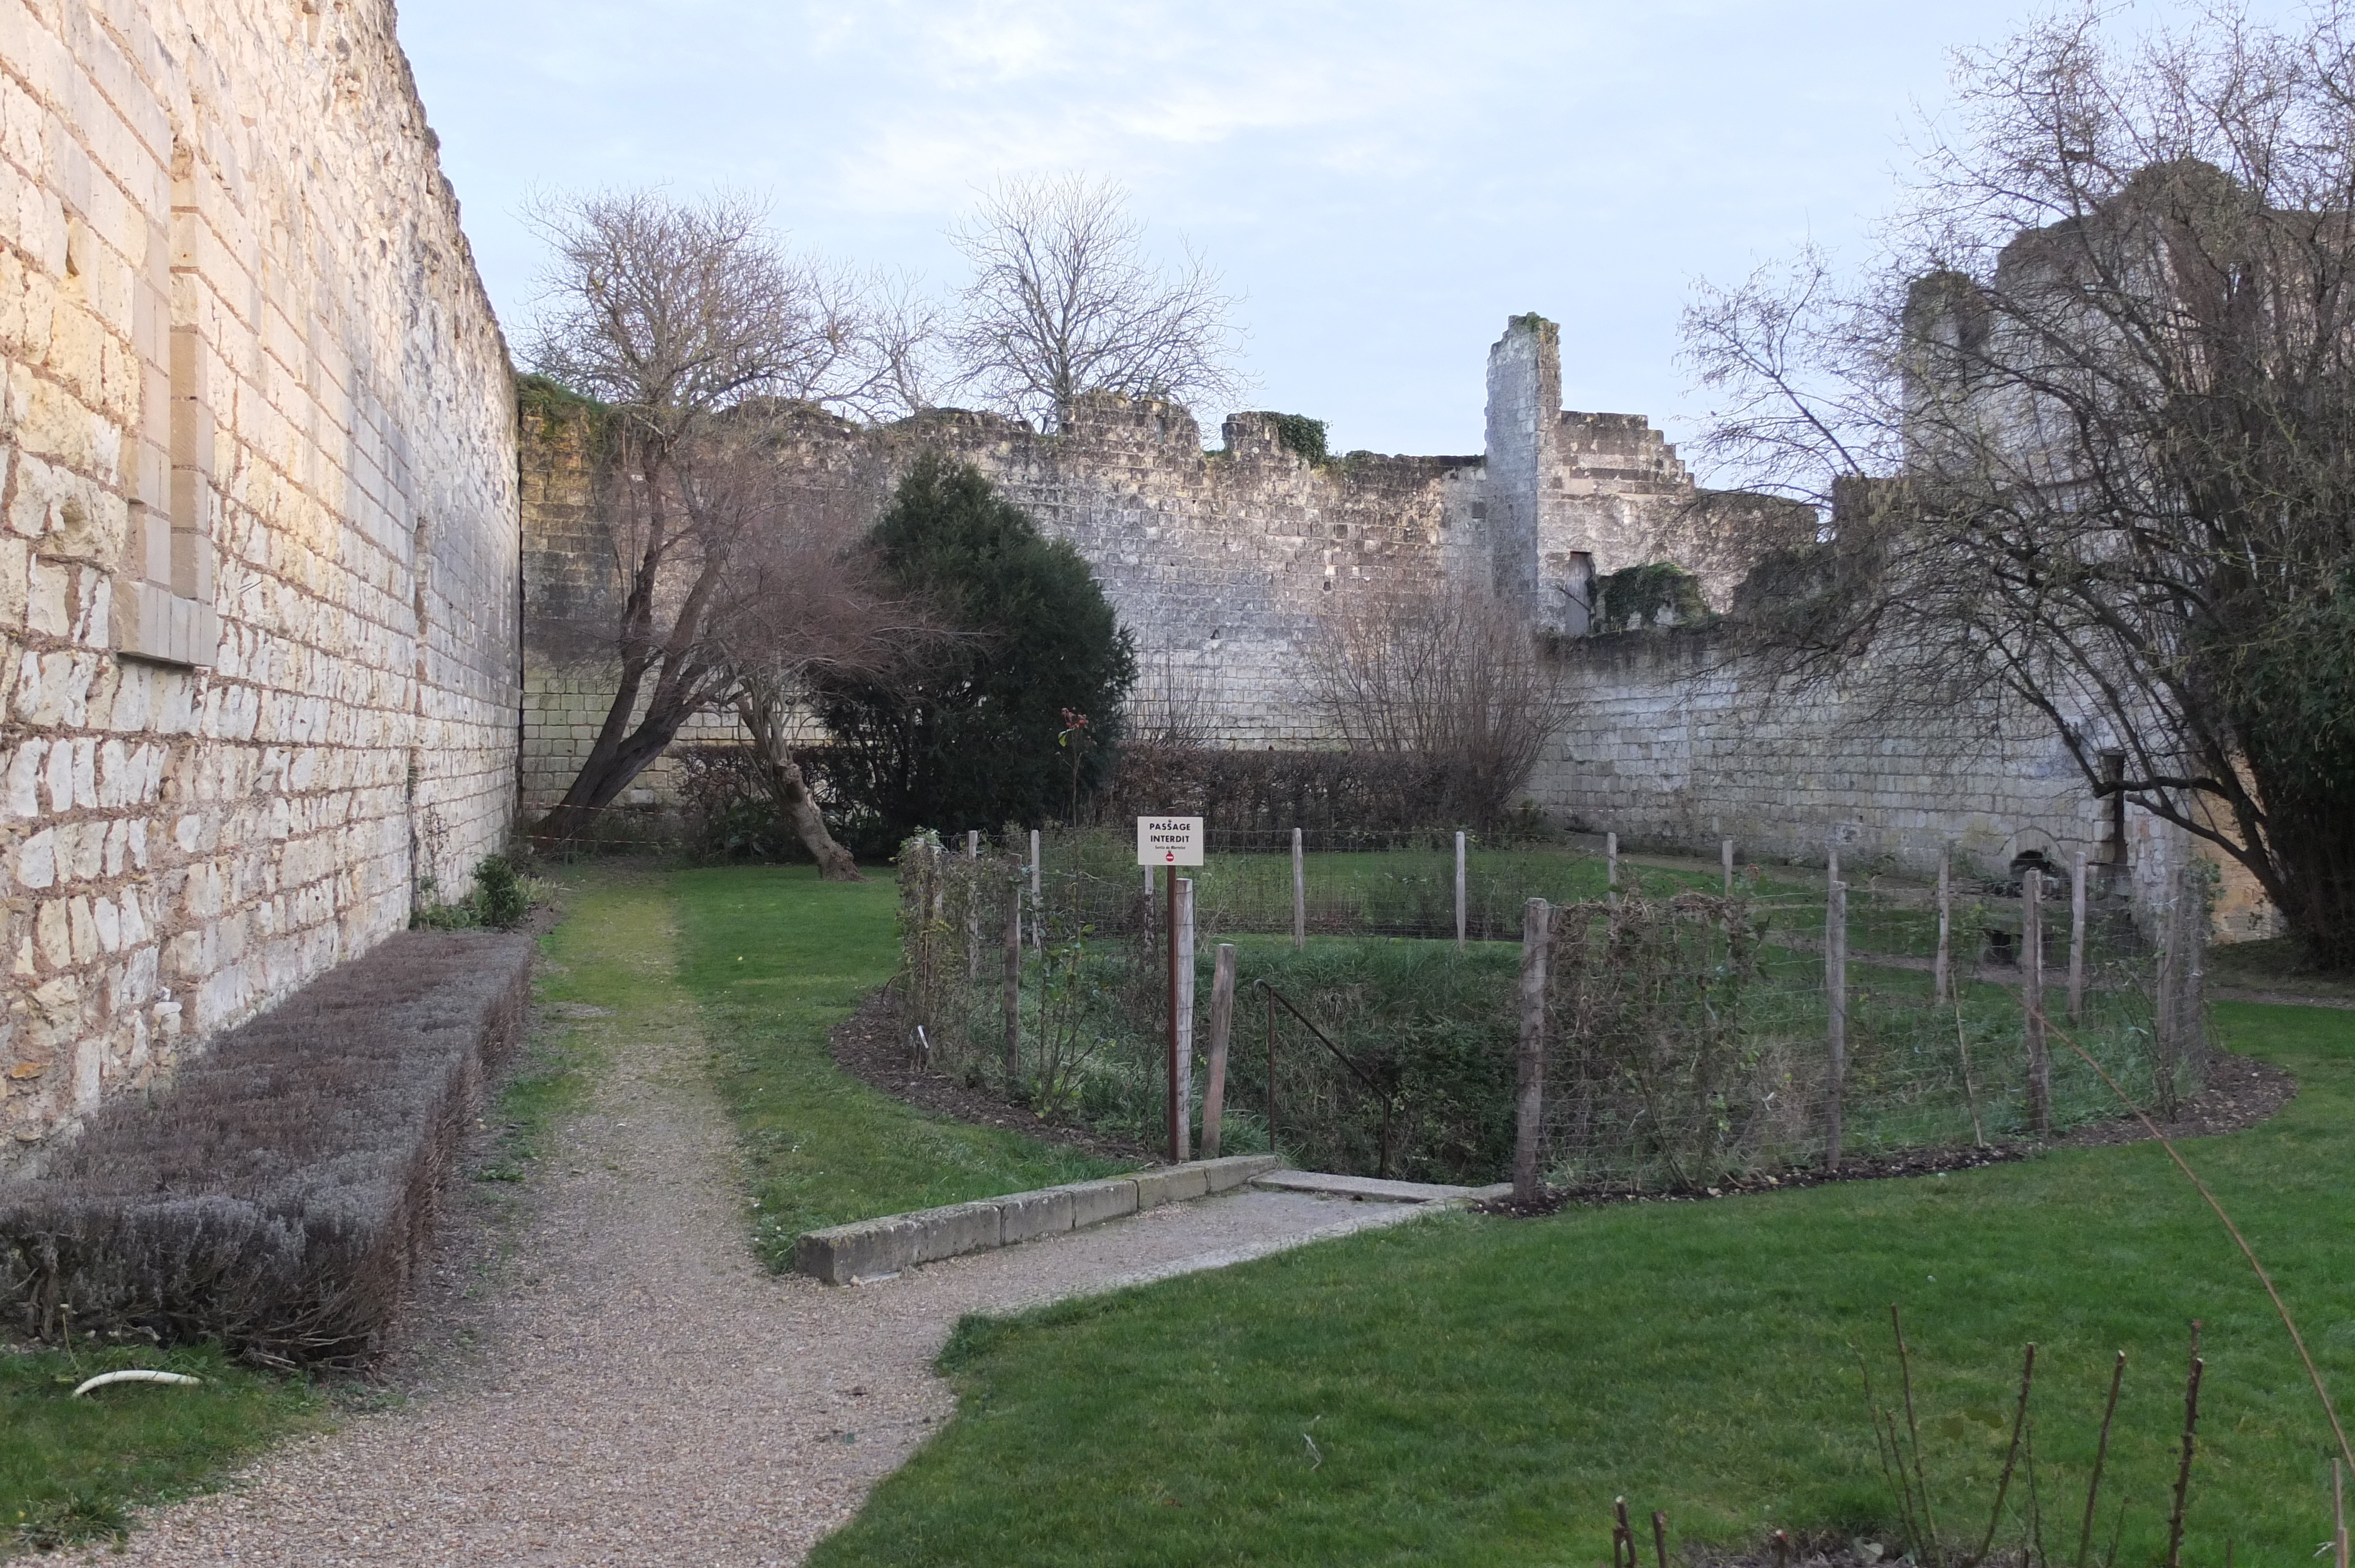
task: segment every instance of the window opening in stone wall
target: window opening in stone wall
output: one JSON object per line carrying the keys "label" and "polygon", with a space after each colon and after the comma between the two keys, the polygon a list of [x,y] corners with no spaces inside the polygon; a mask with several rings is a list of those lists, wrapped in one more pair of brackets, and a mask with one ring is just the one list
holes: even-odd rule
{"label": "window opening in stone wall", "polygon": [[215,433],[209,380],[210,355],[195,323],[195,237],[174,232],[197,224],[194,158],[186,145],[176,139],[173,149],[171,227],[151,221],[146,227],[145,251],[133,284],[132,333],[141,387],[138,418],[125,448],[129,527],[112,599],[113,644],[121,654],[181,665],[209,665],[218,649],[218,629],[214,605],[213,527]]}

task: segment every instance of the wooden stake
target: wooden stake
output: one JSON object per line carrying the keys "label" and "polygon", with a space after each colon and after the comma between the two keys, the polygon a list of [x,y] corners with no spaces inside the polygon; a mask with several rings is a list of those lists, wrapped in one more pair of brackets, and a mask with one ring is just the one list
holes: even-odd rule
{"label": "wooden stake", "polygon": [[1185,1156],[1186,1107],[1179,1078],[1178,999],[1178,959],[1177,927],[1178,878],[1174,864],[1165,869],[1167,913],[1165,924],[1167,959],[1167,1101],[1165,1123],[1169,1164],[1182,1163]]}
{"label": "wooden stake", "polygon": [[1176,879],[1176,899],[1172,915],[1173,948],[1173,1043],[1175,1054],[1175,1100],[1173,1162],[1189,1159],[1195,976],[1194,884],[1190,878]]}
{"label": "wooden stake", "polygon": [[1466,834],[1459,830],[1455,835],[1455,940],[1457,950],[1461,952],[1465,948],[1467,917],[1466,896]]}
{"label": "wooden stake", "polygon": [[1721,841],[1721,862],[1724,896],[1731,897],[1733,888],[1735,855],[1735,842],[1729,836]]}
{"label": "wooden stake", "polygon": [[2051,1067],[2044,1014],[2044,976],[2041,904],[2042,900],[2042,874],[2031,866],[2023,874],[2023,921],[2020,948],[2030,1128],[2037,1138],[2049,1137],[2051,1129]]}
{"label": "wooden stake", "polygon": [[1296,827],[1292,832],[1293,921],[1294,945],[1296,950],[1305,949],[1305,863],[1302,830]]}
{"label": "wooden stake", "polygon": [[1275,1009],[1274,991],[1262,983],[1266,1003],[1265,1044],[1266,1051],[1266,1100],[1265,1110],[1270,1152],[1277,1152],[1276,1133],[1277,1104]]}
{"label": "wooden stake", "polygon": [[2182,1540],[2190,1470],[2196,1454],[2199,1394],[2205,1364],[2200,1354],[2200,1321],[2193,1319],[2190,1330],[2190,1354],[2186,1385],[2184,1415],[2179,1460],[2169,1520],[2167,1568],[2180,1568]]}
{"label": "wooden stake", "polygon": [[2072,1024],[2083,1022],[2085,988],[2087,917],[2087,862],[2083,853],[2078,853],[2073,861],[2072,885],[2071,941],[2066,1015]]}
{"label": "wooden stake", "polygon": [[1542,1124],[1548,949],[1550,946],[1550,905],[1542,898],[1531,898],[1525,903],[1519,986],[1520,1017],[1517,1053],[1517,1098],[1514,1194],[1516,1202],[1531,1205],[1541,1197],[1539,1163]]}
{"label": "wooden stake", "polygon": [[1614,832],[1606,833],[1606,902],[1614,908],[1618,903],[1619,868],[1618,835]]}
{"label": "wooden stake", "polygon": [[2337,1568],[2350,1568],[2350,1534],[2346,1518],[2344,1487],[2345,1476],[2343,1460],[2334,1456],[2333,1463],[2334,1544]]}
{"label": "wooden stake", "polygon": [[1202,1159],[1217,1159],[1220,1155],[1223,1100],[1232,1020],[1238,949],[1232,944],[1220,943],[1215,949],[1213,989],[1209,1011],[1209,1074],[1202,1114],[1200,1150]]}
{"label": "wooden stake", "polygon": [[2193,1068],[2193,1082],[2199,1081],[2205,1065],[2204,961],[2210,933],[2208,908],[2195,868],[2188,862],[2182,872],[2182,891],[2179,901],[2183,906],[2184,959],[2182,967],[2183,992],[2177,1013],[2185,1050],[2185,1059]]}
{"label": "wooden stake", "polygon": [[1029,832],[1029,893],[1031,914],[1031,932],[1034,948],[1042,952],[1044,929],[1041,874],[1041,836],[1039,831],[1034,829]]}
{"label": "wooden stake", "polygon": [[1942,1003],[1955,999],[1951,968],[1952,904],[1951,861],[1953,849],[1949,845],[1943,848],[1937,883],[1937,939],[1934,965],[1934,1001]]}
{"label": "wooden stake", "polygon": [[[975,879],[969,877],[966,896],[966,927],[969,983],[978,984],[981,967],[981,932],[978,891]],[[969,863],[977,861],[979,851],[979,832],[975,830],[967,830],[965,845],[965,857]]]}
{"label": "wooden stake", "polygon": [[1004,938],[1003,993],[1006,1083],[1009,1095],[1015,1090],[1019,1079],[1019,1024],[1020,984],[1022,962],[1022,896],[1019,883],[1007,887]]}
{"label": "wooden stake", "polygon": [[2179,1014],[2182,987],[2184,924],[2182,920],[2182,890],[2179,874],[2169,877],[2158,917],[2158,938],[2153,1027],[2160,1072],[2168,1075],[2158,1098],[2162,1115],[2170,1113],[2175,1104],[2175,1092],[2181,1083],[2180,1068],[2184,1056]]}
{"label": "wooden stake", "polygon": [[1826,1143],[1825,1170],[1838,1171],[1844,1130],[1844,1089],[1847,1055],[1848,1000],[1846,980],[1847,959],[1847,885],[1835,881],[1828,885],[1825,949],[1825,980],[1828,1006],[1828,1076],[1825,1110]]}

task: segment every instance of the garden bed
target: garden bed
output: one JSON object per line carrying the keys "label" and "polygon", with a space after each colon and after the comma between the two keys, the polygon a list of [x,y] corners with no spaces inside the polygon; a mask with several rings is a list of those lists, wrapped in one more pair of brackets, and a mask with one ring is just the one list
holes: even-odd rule
{"label": "garden bed", "polygon": [[485,1069],[521,1036],[533,941],[521,935],[420,930],[397,935],[363,958],[329,971],[265,1014],[225,1034],[163,1091],[112,1102],[37,1177],[0,1189],[0,1310],[27,1332],[47,1338],[69,1331],[171,1343],[217,1340],[243,1359],[268,1364],[353,1364],[377,1353],[432,1230],[439,1179],[479,1107]]}

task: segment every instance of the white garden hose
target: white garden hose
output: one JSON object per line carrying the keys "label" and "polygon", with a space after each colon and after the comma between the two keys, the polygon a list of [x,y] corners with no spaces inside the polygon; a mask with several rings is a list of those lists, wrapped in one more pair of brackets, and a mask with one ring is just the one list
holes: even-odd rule
{"label": "white garden hose", "polygon": [[195,1386],[204,1381],[197,1377],[153,1370],[126,1370],[104,1373],[88,1379],[75,1388],[70,1397],[79,1398],[94,1389],[112,1384],[126,1383],[148,1383]]}

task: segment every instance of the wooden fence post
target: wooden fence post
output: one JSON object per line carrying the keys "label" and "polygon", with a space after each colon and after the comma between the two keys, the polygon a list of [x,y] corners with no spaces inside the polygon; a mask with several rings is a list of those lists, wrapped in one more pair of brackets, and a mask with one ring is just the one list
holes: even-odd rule
{"label": "wooden fence post", "polygon": [[[978,984],[981,967],[981,930],[977,877],[968,875],[965,902],[968,972],[968,983]],[[979,834],[977,830],[968,830],[965,836],[965,858],[968,863],[977,862],[979,852]]]}
{"label": "wooden fence post", "polygon": [[1721,861],[1724,896],[1731,897],[1733,888],[1735,854],[1735,842],[1729,836],[1721,841]]}
{"label": "wooden fence post", "polygon": [[2194,863],[2187,862],[2182,872],[2183,931],[2184,935],[2183,992],[2178,1013],[2184,1035],[2185,1060],[2192,1069],[2192,1083],[2203,1082],[2208,1057],[2204,1004],[2205,956],[2210,938],[2210,916],[2203,879]]}
{"label": "wooden fence post", "polygon": [[2179,922],[2181,887],[2179,875],[2170,874],[2161,886],[2161,905],[2157,916],[2158,947],[2153,1000],[2153,1029],[2158,1072],[2168,1075],[2158,1096],[2162,1114],[2174,1108],[2174,1088],[2181,1083],[2178,1068],[2182,1058],[2180,1033],[2178,1021],[2181,987],[2182,931]]}
{"label": "wooden fence post", "polygon": [[1466,897],[1466,834],[1459,830],[1455,835],[1455,854],[1454,881],[1455,942],[1459,953],[1465,948],[1467,915]]}
{"label": "wooden fence post", "polygon": [[2086,979],[2087,906],[2087,862],[2083,853],[2080,853],[2074,857],[2072,888],[2071,943],[2067,1001],[2067,1018],[2073,1025],[2083,1020]]}
{"label": "wooden fence post", "polygon": [[1295,950],[1305,949],[1305,863],[1302,830],[1296,827],[1292,830],[1293,935]]}
{"label": "wooden fence post", "polygon": [[1515,1202],[1526,1205],[1538,1202],[1542,1195],[1539,1160],[1543,1122],[1544,1044],[1550,909],[1545,899],[1532,898],[1525,903],[1519,986],[1520,1018],[1517,1054],[1517,1089],[1516,1141],[1513,1181]]}
{"label": "wooden fence post", "polygon": [[1618,899],[1619,872],[1618,837],[1614,831],[1605,834],[1606,873],[1606,904],[1613,907],[1616,906]]}
{"label": "wooden fence post", "polygon": [[1010,882],[1007,890],[1004,940],[1003,1003],[1004,1012],[1006,1082],[1009,1095],[1015,1092],[1019,1077],[1020,986],[1022,961],[1022,895],[1019,881]]}
{"label": "wooden fence post", "polygon": [[1952,917],[1951,843],[1943,848],[1937,884],[1937,937],[1934,965],[1934,1003],[1943,1003],[1955,999],[1951,962]]}
{"label": "wooden fence post", "polygon": [[1189,877],[1177,880],[1177,903],[1174,920],[1177,1046],[1176,1110],[1173,1116],[1174,1160],[1181,1161],[1188,1158],[1191,1103],[1195,977],[1194,882]]}
{"label": "wooden fence post", "polygon": [[1220,943],[1215,949],[1214,975],[1209,1016],[1209,1075],[1202,1115],[1200,1150],[1202,1159],[1216,1159],[1220,1156],[1223,1099],[1231,1031],[1238,949],[1231,943]]}
{"label": "wooden fence post", "polygon": [[2020,949],[2030,1129],[2040,1139],[2050,1135],[2051,1123],[2050,1060],[2044,1018],[2044,964],[2042,922],[2042,874],[2032,866],[2023,873],[2023,921]]}
{"label": "wooden fence post", "polygon": [[1828,1079],[1825,1097],[1826,1171],[1837,1171],[1840,1164],[1844,1129],[1844,1094],[1847,1054],[1848,997],[1847,985],[1847,884],[1834,880],[1828,884],[1825,943],[1825,980],[1828,1008]]}
{"label": "wooden fence post", "polygon": [[1029,894],[1031,915],[1030,924],[1033,947],[1043,953],[1044,929],[1041,866],[1041,835],[1039,830],[1033,829],[1029,832]]}

